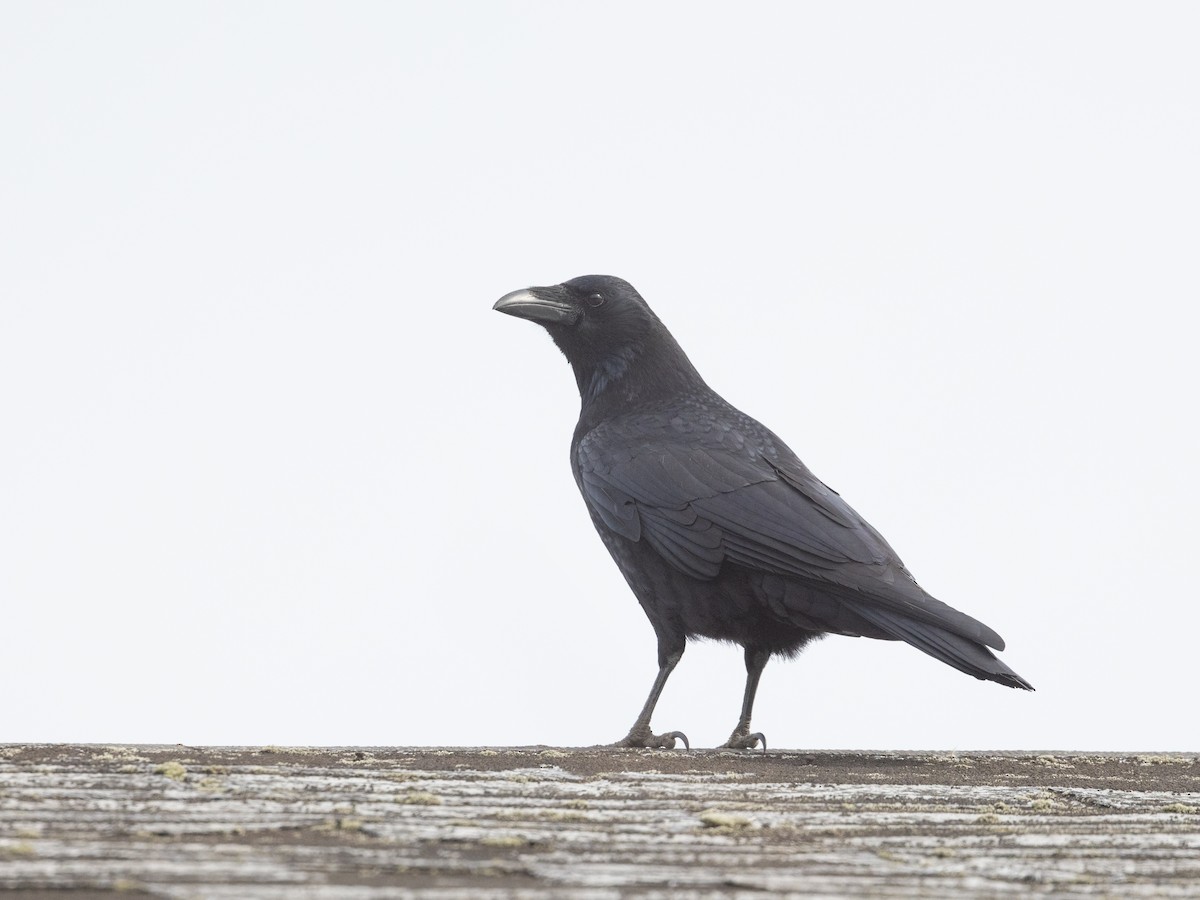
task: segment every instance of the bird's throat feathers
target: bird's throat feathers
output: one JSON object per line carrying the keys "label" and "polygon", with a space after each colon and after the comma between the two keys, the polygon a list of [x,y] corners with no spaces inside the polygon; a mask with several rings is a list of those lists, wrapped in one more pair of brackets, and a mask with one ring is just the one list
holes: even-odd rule
{"label": "bird's throat feathers", "polygon": [[599,411],[612,405],[625,406],[672,396],[692,390],[704,384],[698,373],[683,352],[668,334],[664,338],[671,346],[671,352],[661,352],[663,348],[647,346],[650,342],[606,348],[606,352],[582,355],[568,354],[580,393],[582,409]]}
{"label": "bird's throat feathers", "polygon": [[586,368],[574,367],[583,407],[589,406],[608,390],[616,386],[628,373],[637,354],[633,347],[623,347],[612,354],[593,361]]}

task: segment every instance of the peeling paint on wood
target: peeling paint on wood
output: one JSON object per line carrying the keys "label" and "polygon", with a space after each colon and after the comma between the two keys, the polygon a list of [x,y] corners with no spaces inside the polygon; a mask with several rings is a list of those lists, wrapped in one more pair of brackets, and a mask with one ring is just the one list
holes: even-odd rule
{"label": "peeling paint on wood", "polygon": [[980,897],[1051,895],[1058,897],[1200,897],[1200,754],[703,752],[535,748],[458,749],[410,748],[200,748],[176,746],[0,745],[0,887],[10,898],[148,896],[167,898],[365,900],[380,898],[700,898],[761,896]]}

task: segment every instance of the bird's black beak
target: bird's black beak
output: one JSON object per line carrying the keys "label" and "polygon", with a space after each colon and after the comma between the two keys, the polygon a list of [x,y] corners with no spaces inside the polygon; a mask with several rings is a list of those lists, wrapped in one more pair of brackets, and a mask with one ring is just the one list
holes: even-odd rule
{"label": "bird's black beak", "polygon": [[576,308],[567,301],[565,290],[560,286],[553,287],[536,287],[515,291],[507,294],[494,304],[494,309],[507,314],[545,324],[572,325],[578,320],[579,314]]}

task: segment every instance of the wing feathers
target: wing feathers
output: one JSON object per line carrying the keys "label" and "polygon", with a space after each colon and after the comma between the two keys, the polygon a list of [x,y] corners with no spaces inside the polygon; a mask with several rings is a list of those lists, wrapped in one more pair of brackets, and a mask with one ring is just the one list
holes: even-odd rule
{"label": "wing feathers", "polygon": [[640,520],[637,508],[632,497],[618,490],[602,478],[585,470],[582,474],[582,489],[589,506],[611,530],[633,541],[639,540],[641,536]]}
{"label": "wing feathers", "polygon": [[681,571],[701,580],[709,580],[715,578],[719,572],[723,558],[721,531],[711,523],[697,518],[693,512],[671,510],[649,509],[643,511],[643,533],[655,549]]}
{"label": "wing feathers", "polygon": [[[987,626],[926,594],[911,577],[894,551],[842,498],[814,477],[801,462],[762,437],[760,450],[751,450],[747,438],[732,439],[715,429],[706,432],[708,443],[695,444],[698,434],[676,435],[662,422],[659,435],[639,433],[639,443],[631,445],[628,435],[618,435],[610,454],[601,438],[590,435],[580,446],[581,489],[593,513],[611,530],[636,542],[643,537],[677,570],[700,580],[716,579],[724,562],[764,573],[798,579],[846,611],[831,617],[831,630],[841,630],[857,618],[872,630],[907,641],[963,671],[1017,686],[1028,686],[981,645],[1003,650],[1003,640]],[[823,616],[816,607],[796,612],[809,618]]]}

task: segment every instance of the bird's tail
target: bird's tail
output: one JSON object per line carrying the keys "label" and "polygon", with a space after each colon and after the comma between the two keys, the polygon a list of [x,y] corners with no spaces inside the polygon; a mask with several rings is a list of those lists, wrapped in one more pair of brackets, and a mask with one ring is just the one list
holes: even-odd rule
{"label": "bird's tail", "polygon": [[872,624],[895,638],[906,642],[948,665],[977,678],[996,682],[1010,687],[1033,691],[1033,686],[998,658],[983,644],[933,624],[907,617],[898,611],[862,604],[854,610]]}

